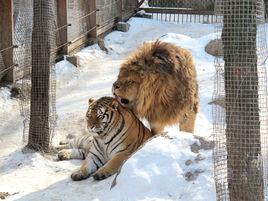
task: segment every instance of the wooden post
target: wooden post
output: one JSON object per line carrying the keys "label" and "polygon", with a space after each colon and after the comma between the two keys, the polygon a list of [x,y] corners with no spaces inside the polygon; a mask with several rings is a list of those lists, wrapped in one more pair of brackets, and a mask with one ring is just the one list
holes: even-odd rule
{"label": "wooden post", "polygon": [[[92,38],[97,38],[97,34],[96,21],[96,12],[94,12],[94,13],[90,15],[89,19],[89,23],[90,27],[87,28],[89,29],[93,29],[91,28],[96,27],[91,31],[89,36]],[[96,0],[88,0],[89,10],[89,12],[92,12],[96,10]]]}
{"label": "wooden post", "polygon": [[261,158],[261,148],[260,125],[258,91],[259,87],[258,78],[258,70],[256,49],[257,33],[257,21],[256,17],[257,13],[256,1],[226,0],[224,4],[224,16],[223,20],[224,24],[222,32],[222,38],[224,50],[224,54],[225,68],[224,73],[225,77],[226,123],[226,144],[228,157],[227,158],[228,190],[231,201],[264,201],[264,189],[263,172]]}
{"label": "wooden post", "polygon": [[0,72],[1,71],[8,68],[11,68],[9,69],[6,74],[5,80],[9,82],[13,82],[13,68],[9,67],[13,66],[13,48],[8,47],[12,47],[13,43],[13,0],[0,0],[0,51],[6,48],[8,48],[4,51],[0,53],[1,54],[2,54],[4,66],[4,69],[0,68]]}
{"label": "wooden post", "polygon": [[124,8],[123,4],[123,0],[119,0],[118,3],[118,10],[119,12],[118,21],[123,21],[123,15],[124,10],[123,6]]}
{"label": "wooden post", "polygon": [[50,139],[50,127],[49,123],[50,105],[50,70],[51,66],[55,59],[53,54],[55,45],[54,42],[54,38],[55,30],[51,28],[55,21],[53,11],[54,0],[33,0],[33,11],[34,15],[33,20],[32,43],[32,66],[31,91],[30,122],[28,146],[30,148],[39,151],[49,151]]}
{"label": "wooden post", "polygon": [[58,28],[57,35],[57,47],[60,47],[57,52],[58,56],[60,56],[67,55],[68,53],[68,43],[67,45],[68,39],[68,33],[67,14],[67,0],[57,0],[57,24]]}

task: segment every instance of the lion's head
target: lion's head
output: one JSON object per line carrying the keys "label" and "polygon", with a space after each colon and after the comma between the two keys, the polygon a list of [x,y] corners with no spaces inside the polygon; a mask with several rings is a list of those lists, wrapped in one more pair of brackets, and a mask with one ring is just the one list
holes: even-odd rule
{"label": "lion's head", "polygon": [[[161,43],[157,41],[158,42],[152,43],[146,43],[130,56],[121,66],[119,74],[116,82],[114,82],[112,90],[113,94],[118,101],[124,106],[130,108],[137,116],[142,117],[146,114],[148,110],[151,110],[154,105],[158,105],[159,101],[164,102],[166,98],[165,94],[169,93],[174,91],[174,70],[168,59],[170,53],[166,51],[165,43]],[[168,89],[172,86],[171,90]],[[160,97],[165,96],[163,99]]]}
{"label": "lion's head", "polygon": [[122,69],[119,74],[116,82],[114,82],[113,87],[113,93],[116,98],[123,106],[132,107],[137,98],[137,94],[139,93],[140,89],[140,87],[143,81],[143,77],[141,73],[133,70],[131,71]]}

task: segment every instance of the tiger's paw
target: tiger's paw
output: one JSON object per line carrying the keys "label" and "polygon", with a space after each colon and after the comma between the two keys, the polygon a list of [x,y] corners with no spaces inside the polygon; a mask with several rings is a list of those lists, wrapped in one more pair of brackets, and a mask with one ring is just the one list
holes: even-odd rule
{"label": "tiger's paw", "polygon": [[101,168],[93,174],[93,178],[96,180],[102,180],[110,176],[111,176],[111,174],[103,168]]}
{"label": "tiger's paw", "polygon": [[59,160],[69,160],[70,158],[70,153],[64,150],[60,150],[62,151],[59,151],[57,155]]}
{"label": "tiger's paw", "polygon": [[81,170],[78,170],[72,173],[71,176],[72,180],[74,181],[78,181],[86,179],[91,175],[89,174],[84,171],[80,169]]}

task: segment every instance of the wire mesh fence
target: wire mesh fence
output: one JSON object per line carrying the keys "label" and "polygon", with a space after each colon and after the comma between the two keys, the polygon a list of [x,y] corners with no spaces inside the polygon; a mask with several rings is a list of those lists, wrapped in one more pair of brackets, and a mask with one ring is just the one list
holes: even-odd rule
{"label": "wire mesh fence", "polygon": [[163,7],[180,8],[189,8],[200,9],[205,9],[213,11],[214,7],[215,0],[168,0],[170,1],[162,0],[148,0],[148,5],[152,7]]}
{"label": "wire mesh fence", "polygon": [[214,14],[214,5],[215,1],[213,0],[172,0],[168,1],[160,0],[149,0],[148,4],[149,7],[140,8],[147,12],[152,14],[152,18],[157,20],[174,22],[177,23],[181,24],[190,23],[215,23],[217,19],[215,15]]}
{"label": "wire mesh fence", "polygon": [[70,26],[68,26],[68,32],[67,43],[69,44],[68,48],[68,52],[70,53],[74,51],[75,52],[77,48],[79,49],[87,45],[88,45],[89,38],[95,38],[96,36],[96,28],[97,30],[96,21],[96,3],[94,0],[84,1],[86,0],[81,0],[77,1],[71,0],[72,1],[68,1],[67,9],[68,9],[67,13],[68,13],[67,21]]}
{"label": "wire mesh fence", "polygon": [[103,33],[108,29],[112,28],[114,24],[122,19],[122,1],[118,0],[114,0],[110,1],[106,0],[101,0],[103,1],[97,1],[97,5],[96,6],[98,10],[97,15],[97,19],[98,29],[97,31],[98,35]]}
{"label": "wire mesh fence", "polygon": [[224,49],[224,56],[215,58],[216,75],[215,82],[214,99],[220,99],[224,101],[224,105],[213,105],[213,125],[215,145],[214,156],[214,173],[217,196],[217,200],[247,201],[254,200],[267,200],[267,192],[268,164],[267,151],[268,135],[267,86],[266,69],[265,62],[267,58],[267,46],[265,26],[264,7],[264,3],[262,0],[248,1],[230,0],[226,1],[220,0],[216,0],[215,11],[219,22],[216,29],[216,34],[222,41]]}
{"label": "wire mesh fence", "polygon": [[[20,106],[21,114],[24,119],[23,124],[24,122],[23,143],[27,145],[28,139],[29,126],[30,118],[30,109],[31,83],[30,75],[31,73],[32,57],[31,53],[32,53],[31,49],[33,20],[33,0],[14,0],[14,11],[15,15],[14,24],[14,44],[18,45],[14,50],[14,63],[18,65],[14,69],[15,79],[18,80],[16,84],[20,91]],[[25,79],[19,79],[23,77]]]}
{"label": "wire mesh fence", "polygon": [[137,8],[138,4],[138,1],[128,0],[122,0],[122,20],[124,21],[128,19],[133,15],[133,11],[136,11],[138,7]]}
{"label": "wire mesh fence", "polygon": [[[47,2],[43,2],[39,0],[6,0],[7,4],[0,5],[1,17],[0,26],[4,27],[2,15],[11,22],[10,27],[14,26],[14,32],[6,32],[8,36],[14,36],[14,38],[10,37],[10,44],[3,46],[0,45],[0,77],[6,75],[6,72],[11,72],[14,76],[13,82],[16,89],[18,90],[20,102],[20,110],[24,120],[23,144],[36,143],[30,145],[36,149],[42,148],[43,144],[38,144],[38,141],[43,141],[48,147],[54,134],[54,129],[56,125],[56,83],[55,60],[64,54],[71,54],[90,43],[92,38],[97,38],[97,21],[99,24],[99,30],[102,29],[99,35],[107,32],[115,26],[117,21],[125,20],[132,16],[137,8],[137,1],[120,0],[116,0],[112,2],[104,2],[101,0],[81,0],[77,1],[71,0],[51,0]],[[11,53],[10,64],[7,65],[6,58],[6,52]],[[41,17],[38,20],[33,17],[36,15],[47,15],[51,16],[49,18]],[[39,29],[44,31],[34,36],[34,27],[36,32]],[[48,137],[46,140],[44,137],[46,132]],[[97,11],[100,12],[97,19]],[[34,133],[34,137],[30,134]],[[97,10],[96,5],[99,5]]]}
{"label": "wire mesh fence", "polygon": [[[56,37],[55,30],[57,26],[56,15],[56,2],[53,0],[46,4],[32,0],[14,2],[16,16],[15,25],[15,42],[18,47],[14,52],[14,61],[18,64],[14,71],[16,74],[16,79],[19,79],[16,84],[20,91],[20,99],[21,113],[24,118],[24,124],[23,143],[29,145],[29,147],[39,150],[49,146],[50,141],[53,136],[56,119],[56,88],[55,84],[56,82],[54,65],[56,52]],[[45,11],[51,16],[48,18],[42,18]],[[39,34],[34,32],[34,28],[41,31]],[[38,19],[33,17],[34,10],[36,16],[40,16]]]}

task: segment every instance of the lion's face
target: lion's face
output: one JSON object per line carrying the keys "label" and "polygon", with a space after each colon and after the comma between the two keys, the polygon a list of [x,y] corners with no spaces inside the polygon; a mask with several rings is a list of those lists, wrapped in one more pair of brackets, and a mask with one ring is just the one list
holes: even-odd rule
{"label": "lion's face", "polygon": [[122,105],[127,107],[131,108],[136,100],[137,96],[138,92],[139,94],[140,86],[141,84],[143,79],[141,75],[141,74],[138,73],[133,71],[127,71],[121,70],[118,76],[118,78],[116,82],[114,82],[112,90],[115,97]]}

